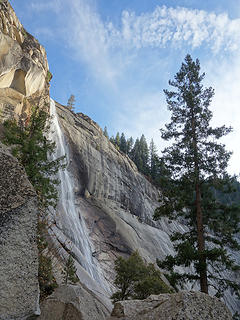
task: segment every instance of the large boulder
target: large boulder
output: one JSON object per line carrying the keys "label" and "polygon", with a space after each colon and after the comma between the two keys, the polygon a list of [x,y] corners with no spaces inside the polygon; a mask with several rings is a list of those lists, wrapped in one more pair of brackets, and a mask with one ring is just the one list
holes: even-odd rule
{"label": "large boulder", "polygon": [[36,241],[37,227],[37,218],[38,214],[36,198],[36,194],[32,186],[28,180],[25,172],[18,162],[9,152],[5,146],[0,143],[0,320],[17,319],[25,319],[35,314],[39,314],[39,307],[38,303],[39,297],[38,274],[38,253]]}
{"label": "large boulder", "polygon": [[37,320],[105,320],[109,313],[109,312],[99,299],[91,292],[83,286],[79,285],[65,285],[67,286],[62,286],[56,289],[54,293],[43,302],[41,306],[41,315]]}
{"label": "large boulder", "polygon": [[132,300],[116,302],[111,316],[108,320],[176,320],[231,320],[232,318],[230,311],[227,308],[219,299],[199,292],[191,292],[184,291],[174,294],[168,294],[152,295],[144,300]]}

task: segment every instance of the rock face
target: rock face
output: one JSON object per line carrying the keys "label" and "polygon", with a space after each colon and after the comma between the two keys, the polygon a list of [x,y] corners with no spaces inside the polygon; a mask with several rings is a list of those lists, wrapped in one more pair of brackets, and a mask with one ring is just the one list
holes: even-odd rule
{"label": "rock face", "polygon": [[4,320],[13,319],[26,319],[34,314],[39,314],[38,298],[39,294],[38,281],[38,254],[36,240],[37,214],[36,195],[31,185],[28,180],[24,170],[13,156],[8,151],[4,145],[0,144],[0,319]]}
{"label": "rock face", "polygon": [[[181,231],[186,230],[186,226],[174,222],[170,224],[165,220],[154,222],[152,218],[153,211],[158,205],[159,192],[144,176],[139,173],[135,165],[128,157],[117,150],[103,134],[99,126],[93,121],[83,114],[75,114],[65,107],[57,104],[58,113],[62,129],[66,136],[65,142],[69,147],[69,169],[74,180],[75,202],[79,212],[79,216],[83,217],[87,225],[92,247],[93,260],[100,265],[100,271],[110,287],[110,291],[114,290],[113,281],[115,276],[114,269],[114,261],[120,255],[126,257],[134,250],[138,250],[140,254],[146,261],[155,262],[156,258],[162,259],[169,254],[175,254],[169,236],[172,231]],[[65,239],[68,250],[75,247],[71,236],[64,231],[64,220],[60,208],[56,215],[52,217],[52,236],[57,239]],[[240,310],[239,300],[233,298],[229,291],[225,299],[232,310]],[[76,263],[80,261],[76,250],[72,250]]]}
{"label": "rock face", "polygon": [[45,103],[49,101],[49,79],[50,75],[48,71],[48,65],[45,50],[32,35],[31,35],[23,28],[11,6],[7,0],[2,0],[0,3],[0,121],[10,117],[20,118],[26,120],[30,112],[31,107],[37,105],[44,107]]}
{"label": "rock face", "polygon": [[231,320],[232,317],[229,311],[223,303],[218,299],[199,292],[189,292],[183,291],[176,294],[171,294],[153,295],[142,301],[138,300],[116,302],[112,314],[109,320],[152,320],[226,320]]}
{"label": "rock face", "polygon": [[[70,110],[57,104],[59,117],[62,127],[67,138],[65,143],[69,144],[70,157],[69,162],[69,168],[75,181],[75,200],[80,214],[84,217],[87,224],[92,245],[92,257],[99,262],[105,278],[111,287],[114,279],[114,261],[120,255],[127,257],[136,249],[148,261],[154,262],[155,259],[173,251],[167,232],[174,230],[182,230],[183,226],[179,226],[174,223],[170,225],[164,220],[155,223],[152,219],[153,210],[158,206],[159,192],[143,175],[139,173],[134,163],[125,155],[119,152],[103,134],[99,126],[83,114],[74,115]],[[62,216],[59,212],[53,219],[55,234],[62,233],[64,221]],[[65,234],[71,242],[71,237]]]}
{"label": "rock face", "polygon": [[37,319],[42,320],[105,320],[108,315],[109,317],[109,312],[101,302],[90,292],[82,286],[76,285],[69,285],[57,288],[55,292],[42,303],[41,308],[41,316]]}

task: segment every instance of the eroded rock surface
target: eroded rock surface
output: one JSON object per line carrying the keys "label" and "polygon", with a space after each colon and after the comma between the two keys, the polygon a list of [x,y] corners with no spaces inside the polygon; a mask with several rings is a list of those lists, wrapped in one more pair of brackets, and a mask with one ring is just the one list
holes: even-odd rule
{"label": "eroded rock surface", "polygon": [[41,316],[37,319],[42,320],[105,320],[108,315],[109,315],[109,311],[105,307],[95,296],[82,286],[78,285],[68,285],[57,288],[55,292],[42,303],[41,308]]}
{"label": "eroded rock surface", "polygon": [[121,301],[116,303],[112,312],[112,316],[108,320],[174,320],[231,320],[232,318],[230,311],[227,308],[219,299],[199,292],[189,292],[184,291],[174,294],[169,294],[153,295],[142,301],[138,300]]}
{"label": "eroded rock surface", "polygon": [[0,3],[0,121],[11,117],[20,118],[25,121],[29,115],[32,106],[37,106],[44,107],[46,103],[49,103],[49,83],[48,64],[45,50],[35,38],[26,31],[16,16],[16,14],[7,0],[2,0]]}
{"label": "eroded rock surface", "polygon": [[35,191],[28,180],[25,172],[18,162],[9,152],[5,146],[0,143],[0,320],[17,319],[24,319],[35,314],[39,314],[38,297],[39,299],[38,276],[38,254],[36,242],[36,238],[37,218],[38,214]]}

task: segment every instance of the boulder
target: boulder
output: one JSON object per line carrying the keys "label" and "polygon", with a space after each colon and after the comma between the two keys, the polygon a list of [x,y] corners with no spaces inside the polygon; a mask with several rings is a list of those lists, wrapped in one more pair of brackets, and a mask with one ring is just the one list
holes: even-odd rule
{"label": "boulder", "polygon": [[67,286],[62,286],[56,289],[54,293],[44,301],[41,305],[41,315],[37,320],[105,320],[109,313],[105,306],[104,306],[96,296],[85,287],[81,285],[65,285]]}
{"label": "boulder", "polygon": [[232,318],[231,314],[223,302],[216,298],[199,292],[193,292],[184,291],[174,294],[168,294],[152,295],[144,300],[132,300],[116,302],[110,318],[107,319],[109,320],[174,320],[231,320]]}
{"label": "boulder", "polygon": [[0,320],[17,319],[25,319],[35,314],[39,314],[39,307],[38,303],[39,297],[38,274],[38,253],[36,241],[38,212],[36,198],[36,194],[32,186],[28,180],[25,172],[18,162],[9,152],[5,146],[0,143]]}

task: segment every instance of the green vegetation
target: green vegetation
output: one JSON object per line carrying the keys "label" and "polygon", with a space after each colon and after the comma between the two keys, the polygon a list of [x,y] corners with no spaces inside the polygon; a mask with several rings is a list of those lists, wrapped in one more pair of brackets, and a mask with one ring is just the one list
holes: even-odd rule
{"label": "green vegetation", "polygon": [[76,274],[77,269],[76,268],[74,264],[74,261],[71,255],[69,255],[69,256],[66,263],[64,270],[64,283],[67,285],[69,281],[74,284],[78,282],[79,282],[79,280]]}
{"label": "green vegetation", "polygon": [[53,76],[51,72],[48,70],[47,73],[46,80],[49,84]]}
{"label": "green vegetation", "polygon": [[127,259],[120,257],[115,261],[116,278],[114,283],[119,290],[112,295],[111,299],[115,302],[121,300],[126,300],[130,298],[135,299],[144,299],[153,294],[168,293],[172,291],[164,282],[161,278],[161,272],[155,269],[153,264],[145,264],[141,257],[139,256],[138,252],[135,252]]}
{"label": "green vegetation", "polygon": [[55,176],[59,169],[64,167],[63,163],[64,157],[61,157],[55,160],[50,160],[55,150],[55,143],[51,141],[47,138],[50,128],[49,115],[44,111],[33,107],[31,116],[24,126],[23,122],[18,124],[15,120],[8,120],[4,122],[4,133],[5,137],[3,142],[9,145],[13,145],[12,150],[13,155],[18,159],[25,169],[28,177],[33,186],[36,190],[41,207],[47,208],[50,206],[56,206],[58,195],[56,187],[59,183],[58,179]]}
{"label": "green vegetation", "polygon": [[[175,91],[164,90],[168,107],[172,114],[170,123],[166,125],[166,128],[161,130],[162,138],[167,141],[174,139],[173,143],[163,151],[162,159],[165,171],[160,181],[160,185],[162,193],[161,206],[155,211],[154,218],[158,219],[165,216],[172,220],[176,220],[187,225],[189,230],[183,233],[174,233],[171,238],[176,252],[175,256],[168,255],[164,261],[158,261],[159,266],[168,271],[168,277],[172,286],[181,285],[185,282],[200,283],[200,290],[208,294],[209,286],[213,287],[217,296],[222,296],[229,286],[236,295],[240,297],[240,285],[222,276],[225,270],[232,272],[240,269],[238,263],[232,259],[227,247],[233,252],[239,250],[240,246],[236,240],[235,236],[240,230],[240,206],[226,200],[227,193],[233,195],[233,187],[237,180],[229,176],[226,170],[231,153],[226,151],[223,144],[218,143],[218,139],[228,134],[232,129],[224,126],[216,128],[209,126],[212,118],[212,112],[208,109],[215,91],[211,88],[203,88],[202,81],[205,75],[200,73],[200,64],[198,60],[193,61],[190,55],[187,55],[183,64],[173,81],[169,81],[169,85],[174,87]],[[192,267],[194,271],[181,273],[176,271],[175,266]]]}
{"label": "green vegetation", "polygon": [[37,243],[39,254],[39,268],[38,275],[40,290],[40,299],[42,300],[47,296],[52,293],[54,289],[57,285],[52,272],[52,263],[51,258],[47,256],[47,244],[46,240],[47,230],[47,224],[44,218],[45,212],[49,206],[56,206],[58,197],[57,186],[59,182],[55,176],[59,169],[66,167],[63,163],[64,157],[61,157],[56,160],[50,160],[55,150],[55,143],[51,141],[47,138],[50,130],[50,122],[49,115],[44,111],[33,107],[31,117],[24,123],[18,123],[14,120],[8,120],[4,122],[4,143],[12,146],[12,153],[24,167],[29,179],[33,186],[38,196],[39,211]]}

